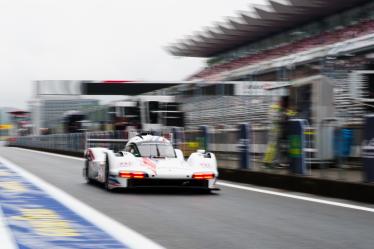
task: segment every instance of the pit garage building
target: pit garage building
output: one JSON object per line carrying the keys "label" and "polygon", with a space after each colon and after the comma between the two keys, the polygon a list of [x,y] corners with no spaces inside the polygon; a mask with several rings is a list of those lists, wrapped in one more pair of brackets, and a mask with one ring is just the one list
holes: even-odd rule
{"label": "pit garage building", "polygon": [[[182,92],[185,105],[187,127],[191,128],[200,125],[215,125],[220,124],[231,126],[241,122],[251,121],[254,126],[263,126],[269,124],[269,112],[271,107],[285,92],[251,91],[240,95],[222,87],[199,85],[201,83],[211,81],[245,81],[243,89],[274,89],[283,88],[287,91],[298,117],[307,119],[311,125],[318,125],[325,117],[337,117],[347,124],[358,125],[362,123],[364,115],[373,111],[374,85],[374,2],[361,0],[269,0],[266,5],[254,5],[235,16],[184,38],[169,46],[167,51],[176,56],[183,56],[208,58],[206,67],[187,78],[196,84],[188,86],[176,86],[172,91]],[[276,81],[278,87],[267,87]]]}

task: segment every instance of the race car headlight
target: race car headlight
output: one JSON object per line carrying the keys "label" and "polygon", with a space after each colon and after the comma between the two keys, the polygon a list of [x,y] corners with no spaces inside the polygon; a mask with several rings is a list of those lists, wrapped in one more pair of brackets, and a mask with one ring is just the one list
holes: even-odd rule
{"label": "race car headlight", "polygon": [[203,180],[207,180],[212,179],[215,177],[215,174],[210,172],[205,172],[207,173],[194,173],[192,176],[193,179]]}
{"label": "race car headlight", "polygon": [[143,179],[149,176],[147,175],[149,174],[147,174],[143,172],[136,172],[124,171],[120,171],[119,173],[119,177],[123,178],[138,179]]}

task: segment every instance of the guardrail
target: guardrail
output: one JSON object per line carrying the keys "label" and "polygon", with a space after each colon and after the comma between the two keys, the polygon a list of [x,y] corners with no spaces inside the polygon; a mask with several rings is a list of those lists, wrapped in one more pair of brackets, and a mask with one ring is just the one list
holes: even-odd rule
{"label": "guardrail", "polygon": [[82,155],[87,147],[107,147],[116,150],[123,148],[127,141],[128,137],[128,133],[122,131],[110,132],[99,132],[79,133],[61,134],[57,134],[37,136],[32,136],[18,137],[10,140],[8,143],[11,146],[16,146],[47,150],[63,152],[82,153]]}
{"label": "guardrail", "polygon": [[[305,133],[309,140],[304,150],[307,157],[308,166],[305,175],[307,175],[323,178],[345,180],[357,182],[362,180],[362,167],[360,155],[360,146],[362,142],[362,132],[361,127],[355,127],[350,130],[351,141],[350,148],[350,155],[345,154],[344,157],[337,157],[334,153],[334,149],[346,146],[347,142],[342,140],[344,133],[342,127],[326,125],[326,130],[320,129],[318,134],[317,128],[306,127]],[[176,129],[174,132],[166,131],[160,134],[171,140],[176,148],[181,149],[186,157],[198,149],[206,149],[216,154],[219,166],[221,167],[234,169],[243,168],[241,164],[243,146],[239,129],[219,129],[207,128],[204,135],[201,130],[190,130]],[[104,147],[116,150],[123,149],[128,139],[134,135],[125,131],[117,131],[113,132],[108,131],[104,132],[96,132],[65,134],[58,134],[38,136],[17,137],[10,141],[8,145],[66,153],[83,154],[84,150],[89,147]],[[268,153],[269,128],[265,127],[257,127],[250,129],[250,136],[248,150],[251,170],[285,174],[289,172],[288,164],[278,165],[264,165],[265,154]],[[326,139],[330,141],[328,144],[329,148],[329,160],[320,160],[312,166],[313,160],[324,154],[319,153],[315,146],[319,143],[326,144]],[[283,155],[287,162],[288,148],[284,148]],[[351,161],[347,162],[348,157],[356,159],[352,165]],[[326,146],[323,149],[327,151]]]}

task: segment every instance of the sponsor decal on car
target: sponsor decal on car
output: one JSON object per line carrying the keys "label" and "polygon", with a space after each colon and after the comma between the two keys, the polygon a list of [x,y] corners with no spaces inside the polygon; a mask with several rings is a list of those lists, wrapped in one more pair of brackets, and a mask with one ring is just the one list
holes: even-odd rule
{"label": "sponsor decal on car", "polygon": [[144,166],[148,168],[156,175],[157,175],[157,167],[156,163],[151,160],[152,159],[146,158],[142,158],[143,164]]}

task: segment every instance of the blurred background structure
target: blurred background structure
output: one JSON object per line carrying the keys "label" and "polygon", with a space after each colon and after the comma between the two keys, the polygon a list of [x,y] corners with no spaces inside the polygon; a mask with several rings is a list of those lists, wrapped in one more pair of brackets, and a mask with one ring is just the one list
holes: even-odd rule
{"label": "blurred background structure", "polygon": [[[11,107],[0,108],[0,248],[121,248],[113,239],[127,242],[124,248],[155,248],[142,243],[135,247],[135,242],[145,238],[133,233],[133,229],[168,248],[358,248],[373,249],[374,157],[374,0],[266,0],[142,1],[62,1],[54,0],[26,1],[29,7],[9,9],[10,1],[1,5],[12,18],[0,23],[11,31],[2,37],[16,47],[21,56],[23,77],[45,77],[54,69],[60,73],[54,80],[37,80],[32,82],[32,96],[25,110],[13,108],[13,95],[0,99]],[[112,165],[120,167],[119,177],[142,176],[126,186],[138,186],[137,181],[173,184],[177,181],[184,187],[190,187],[190,177],[215,174],[207,164],[217,158],[218,178],[215,184],[223,191],[211,193],[199,193],[191,189],[144,189],[106,193],[93,179],[105,178],[104,185],[117,184]],[[198,12],[208,16],[221,6],[229,7],[240,1],[248,5],[233,17],[222,17],[222,21],[186,36],[164,47],[164,54],[169,53],[169,60],[179,60],[178,68],[168,64],[160,54],[150,49],[146,45],[161,47],[158,38],[167,40],[185,28],[180,19],[190,26],[199,19]],[[120,158],[133,149],[131,139],[137,135],[150,146],[155,141],[169,140],[174,148],[175,159],[161,157],[157,147],[156,156],[140,157],[139,165],[150,168],[154,174],[131,170],[138,160]],[[174,77],[181,65],[187,71],[193,56],[198,63],[206,59],[206,66],[186,78],[176,81],[142,81],[161,74],[166,78]],[[4,56],[13,64],[14,49],[2,45]],[[22,32],[12,26],[21,16],[28,23]],[[184,174],[187,165],[197,165],[195,174]],[[134,79],[106,79],[127,74],[135,75]],[[175,174],[187,179],[182,181],[170,179],[175,167]],[[170,174],[163,179],[157,177],[158,169]],[[93,153],[95,149],[102,151],[112,150],[114,155]],[[19,246],[4,246],[3,238]],[[187,161],[186,167],[179,163],[169,168],[169,163]],[[189,158],[195,151],[202,161]],[[145,134],[163,136],[143,139]],[[15,93],[21,90],[18,84],[14,84]],[[184,8],[190,4],[200,9]],[[121,223],[131,228],[121,229]],[[266,5],[253,5],[261,1]],[[179,16],[184,11],[187,18]]]}
{"label": "blurred background structure", "polygon": [[[237,17],[228,20],[170,46],[169,50],[173,55],[182,56],[204,57],[208,58],[207,67],[189,77],[189,80],[200,82],[205,80],[250,81],[264,82],[264,88],[268,81],[284,81],[284,88],[288,89],[291,99],[290,104],[298,112],[298,117],[307,119],[311,124],[320,122],[317,112],[328,105],[334,105],[336,110],[330,110],[325,115],[343,118],[345,123],[361,123],[365,114],[372,111],[374,76],[373,55],[374,4],[370,1],[270,1],[268,6],[257,6],[249,10],[245,10]],[[230,98],[230,102],[236,101],[226,119],[233,124],[244,121],[255,121],[261,124],[270,123],[267,114],[274,98],[252,95],[249,101],[241,98]],[[330,80],[334,89],[328,93],[316,86],[319,82],[308,77],[317,75],[325,76]],[[323,93],[327,93],[319,98],[324,102],[320,108],[316,95]],[[220,106],[221,98],[213,98],[214,106]],[[214,120],[206,120],[204,124],[214,124]],[[228,116],[238,113],[233,120]]]}
{"label": "blurred background structure", "polygon": [[2,140],[8,138],[10,135],[11,137],[11,131],[13,127],[9,113],[10,112],[16,109],[14,108],[0,108],[0,140]]}
{"label": "blurred background structure", "polygon": [[21,110],[14,108],[6,107],[4,108],[0,108],[0,140],[5,140],[10,137],[15,136],[24,136],[33,134],[32,131],[32,126],[30,117],[30,113],[27,111]]}
{"label": "blurred background structure", "polygon": [[[290,141],[288,122],[295,119],[303,120],[303,142],[302,153],[307,165],[302,174],[311,175],[317,164],[320,169],[334,167],[356,169],[362,167],[362,145],[367,141],[364,137],[365,116],[374,112],[374,2],[365,0],[301,1],[288,0],[284,1],[269,0],[267,5],[255,5],[226,20],[168,46],[167,50],[174,56],[207,58],[206,67],[180,82],[142,82],[123,80],[89,81],[85,80],[69,81],[36,81],[34,98],[30,103],[34,135],[94,132],[104,132],[105,136],[125,136],[133,130],[151,130],[166,134],[174,139],[175,145],[189,152],[199,148],[209,149],[217,153],[221,166],[235,168],[240,164],[241,132],[239,125],[244,123],[249,124],[247,140],[252,162],[239,167],[257,169],[278,167],[282,170],[289,165]],[[95,95],[123,95],[123,100],[100,104]],[[68,147],[84,149],[83,134],[79,141],[80,146]],[[354,172],[354,180],[360,179],[360,175]],[[31,146],[28,141],[22,140],[23,145]],[[202,136],[201,127],[208,127]],[[341,178],[340,171],[335,174],[337,178]]]}
{"label": "blurred background structure", "polygon": [[[194,90],[199,93],[185,99],[186,117],[186,126],[191,128],[202,125],[234,127],[240,122],[250,122],[253,129],[253,147],[254,153],[265,154],[271,142],[271,132],[266,135],[262,131],[265,126],[270,132],[280,121],[295,118],[307,120],[307,156],[310,163],[323,164],[336,160],[337,153],[341,155],[344,146],[345,157],[360,158],[363,139],[363,126],[366,115],[373,112],[374,102],[373,96],[374,82],[373,50],[374,40],[374,3],[369,1],[268,1],[268,5],[258,6],[242,11],[237,17],[229,19],[203,31],[187,37],[168,47],[170,53],[177,56],[203,57],[208,58],[206,67],[187,79],[196,82],[196,89],[202,88],[213,89],[213,86],[198,86],[205,81],[245,81],[240,93],[218,94],[223,96],[205,96],[208,91]],[[285,127],[280,126],[281,131],[275,133],[275,140],[283,139]],[[260,93],[243,89],[254,89],[259,86],[268,90]],[[277,82],[279,86],[269,86],[269,82]],[[217,87],[215,92],[222,93],[226,91]],[[284,90],[273,95],[272,92],[280,89]],[[280,117],[273,119],[274,113],[278,113]],[[351,135],[342,137],[342,133]]]}

